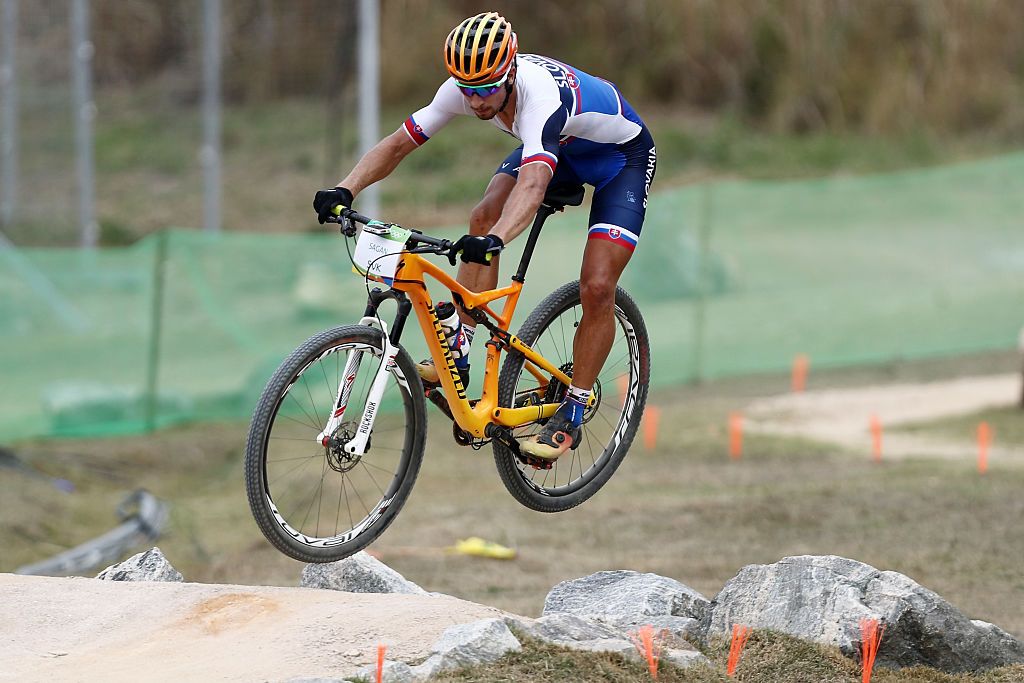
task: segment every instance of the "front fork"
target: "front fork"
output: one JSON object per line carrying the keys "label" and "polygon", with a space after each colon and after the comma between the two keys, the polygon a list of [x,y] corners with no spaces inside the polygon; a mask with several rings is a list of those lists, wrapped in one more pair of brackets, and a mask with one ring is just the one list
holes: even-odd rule
{"label": "front fork", "polygon": [[[391,290],[385,292],[376,287],[370,294],[365,314],[358,324],[372,327],[376,325],[380,327],[384,342],[383,357],[372,383],[355,436],[343,446],[343,450],[350,455],[361,455],[365,454],[383,393],[387,385],[388,375],[394,364],[399,350],[398,343],[412,305],[404,294]],[[330,446],[332,435],[342,423],[363,355],[362,351],[349,354],[331,415],[323,431],[316,436],[316,442],[325,447]],[[395,299],[398,304],[398,311],[390,335],[386,324],[377,314],[380,303],[389,298]]]}

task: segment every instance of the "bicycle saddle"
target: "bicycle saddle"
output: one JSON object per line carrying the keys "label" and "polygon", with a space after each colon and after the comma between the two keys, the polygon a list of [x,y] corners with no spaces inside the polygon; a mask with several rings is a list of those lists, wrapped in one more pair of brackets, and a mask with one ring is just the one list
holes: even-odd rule
{"label": "bicycle saddle", "polygon": [[566,206],[577,206],[582,203],[584,196],[584,188],[581,184],[567,183],[556,183],[548,186],[542,203],[560,212]]}

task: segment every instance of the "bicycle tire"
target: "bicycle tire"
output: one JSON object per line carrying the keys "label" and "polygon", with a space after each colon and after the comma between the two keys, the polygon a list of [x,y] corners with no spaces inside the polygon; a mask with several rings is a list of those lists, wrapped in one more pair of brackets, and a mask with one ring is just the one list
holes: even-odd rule
{"label": "bicycle tire", "polygon": [[[612,426],[612,438],[585,471],[580,459],[580,477],[571,481],[577,457],[574,450],[555,461],[553,471],[570,456],[568,483],[559,487],[557,470],[551,487],[545,485],[552,469],[539,484],[536,480],[538,471],[523,463],[506,447],[497,441],[493,442],[494,458],[502,482],[515,499],[528,508],[543,512],[559,512],[575,507],[588,499],[604,486],[624,459],[640,424],[647,396],[650,376],[650,348],[646,326],[638,306],[625,290],[617,287],[615,295],[617,334],[621,331],[628,347],[629,379],[618,420]],[[538,342],[562,315],[581,307],[579,280],[564,285],[544,299],[529,316],[518,332],[519,338],[554,362],[553,356],[538,346]],[[505,359],[499,377],[498,401],[502,407],[512,407],[523,373],[525,355],[512,351]],[[598,415],[604,401],[612,398],[612,392],[602,386],[601,377],[612,368],[614,347],[594,387],[599,396],[593,413]],[[563,328],[560,358],[564,360],[572,357],[571,336],[567,339]],[[580,444],[589,441],[587,422]],[[516,438],[527,438],[529,430],[520,430]]]}
{"label": "bicycle tire", "polygon": [[[382,356],[383,336],[380,330],[367,326],[352,325],[333,328],[310,337],[283,361],[266,385],[252,417],[246,446],[245,473],[248,501],[254,518],[266,539],[282,553],[297,560],[313,563],[333,562],[348,557],[373,542],[393,522],[409,496],[419,472],[424,452],[427,417],[422,383],[407,351],[399,348],[386,391],[397,385],[401,408],[395,417],[382,407],[377,416],[367,453],[360,457],[348,456],[315,443],[318,428],[322,430],[327,420],[319,420],[321,395],[326,401],[326,414],[333,410],[338,381],[332,387],[327,376],[332,355],[335,366],[341,366],[342,351],[365,353],[357,372],[376,373]],[[315,534],[306,528],[313,502],[301,524],[296,524],[297,514],[287,518],[281,497],[300,480],[311,463],[314,482],[318,465],[321,469]],[[326,487],[339,487],[334,533],[323,537],[319,534]],[[357,474],[363,477],[360,465],[382,494],[371,510],[352,483]],[[274,452],[299,453],[297,466],[278,481],[268,474],[268,464],[274,475],[286,465],[268,459],[269,445],[274,443]],[[397,461],[386,491],[378,482],[373,470],[383,470],[387,458]],[[351,509],[357,496],[368,514],[357,524]],[[343,497],[352,527],[339,533]],[[362,417],[363,403],[357,402],[355,391],[350,402],[356,422]],[[309,395],[312,417],[299,396],[303,389]],[[322,370],[324,390],[313,391],[321,382],[314,366]],[[300,403],[297,412],[292,403]],[[275,437],[275,429],[284,436]]]}

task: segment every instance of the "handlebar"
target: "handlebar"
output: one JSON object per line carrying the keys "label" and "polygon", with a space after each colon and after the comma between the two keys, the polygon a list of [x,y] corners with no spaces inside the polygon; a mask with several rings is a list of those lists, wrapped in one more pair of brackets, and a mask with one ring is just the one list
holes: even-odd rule
{"label": "handlebar", "polygon": [[[451,252],[453,241],[431,237],[413,229],[412,233],[406,243],[411,253],[432,253],[447,256],[454,266],[455,254]],[[350,237],[355,236],[355,230],[351,223],[352,221],[366,226],[374,220],[351,209],[337,205],[331,212],[335,215],[326,217],[326,222],[340,224],[342,233]],[[350,230],[345,226],[351,226]]]}

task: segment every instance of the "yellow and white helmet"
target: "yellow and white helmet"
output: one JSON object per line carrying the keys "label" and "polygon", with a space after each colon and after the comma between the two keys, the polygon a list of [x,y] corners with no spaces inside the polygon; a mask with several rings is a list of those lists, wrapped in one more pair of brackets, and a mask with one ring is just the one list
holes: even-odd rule
{"label": "yellow and white helmet", "polygon": [[498,82],[506,75],[514,62],[517,51],[517,38],[509,22],[496,12],[485,12],[466,19],[453,29],[447,37],[444,48],[445,61],[448,72],[458,83],[469,86],[485,85]]}

